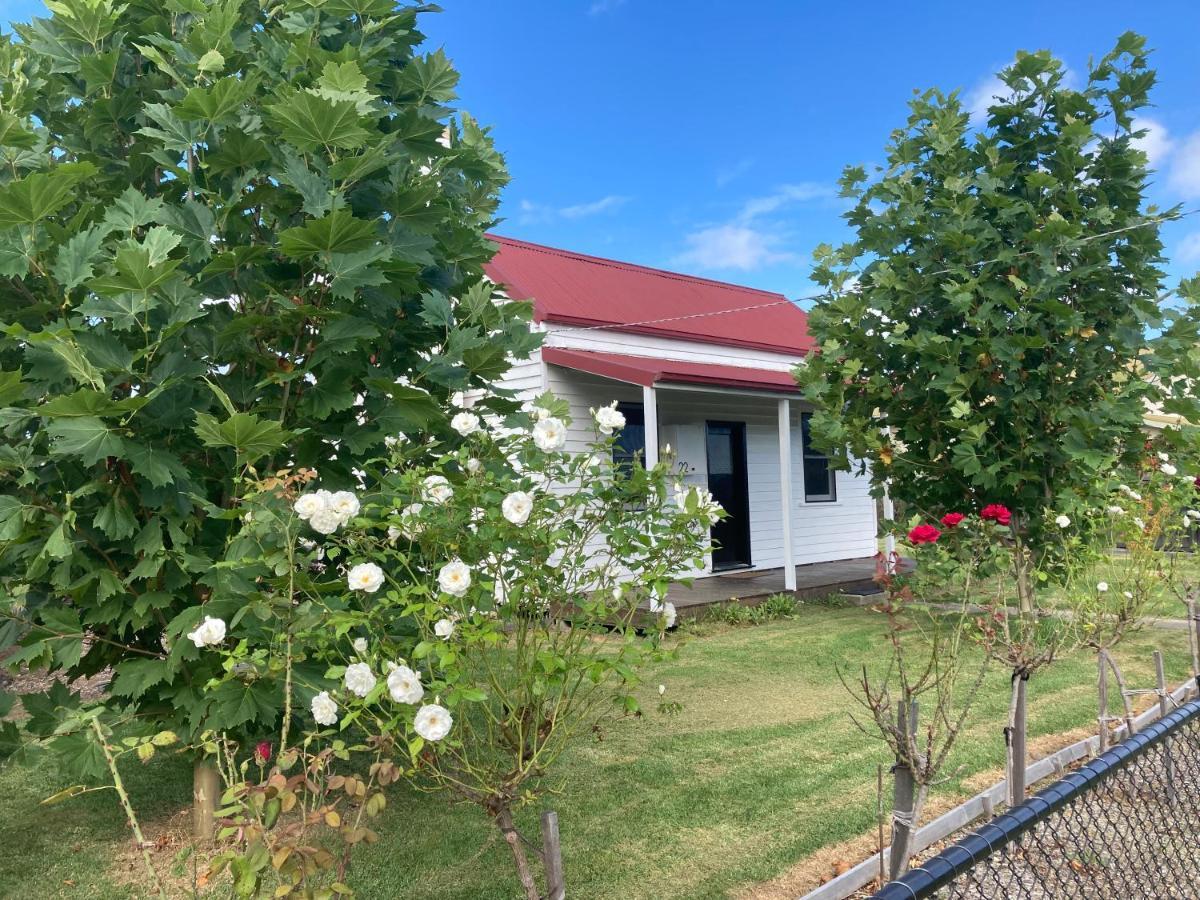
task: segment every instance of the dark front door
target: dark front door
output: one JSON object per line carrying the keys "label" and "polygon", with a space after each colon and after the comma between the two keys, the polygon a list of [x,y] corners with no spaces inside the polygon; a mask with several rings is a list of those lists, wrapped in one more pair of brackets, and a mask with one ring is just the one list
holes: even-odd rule
{"label": "dark front door", "polygon": [[740,422],[710,422],[706,423],[708,487],[714,498],[729,515],[711,528],[713,543],[713,570],[751,565],[750,530],[747,475],[745,424]]}

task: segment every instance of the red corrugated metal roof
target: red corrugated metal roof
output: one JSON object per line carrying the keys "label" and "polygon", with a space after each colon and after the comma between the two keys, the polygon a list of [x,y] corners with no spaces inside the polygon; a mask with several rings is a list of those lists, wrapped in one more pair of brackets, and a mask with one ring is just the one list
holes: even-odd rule
{"label": "red corrugated metal roof", "polygon": [[[781,294],[576,253],[489,234],[500,250],[485,268],[490,279],[507,287],[510,296],[518,300],[533,300],[536,320],[583,326],[618,325],[618,330],[733,346],[751,347],[798,355],[806,354],[815,346],[807,331],[807,315]],[[760,308],[732,312],[747,306]],[[673,319],[665,322],[647,322],[660,319]]]}
{"label": "red corrugated metal roof", "polygon": [[545,362],[629,383],[651,386],[660,383],[677,383],[700,384],[798,394],[799,388],[791,373],[746,367],[691,362],[550,347],[544,347],[541,354]]}

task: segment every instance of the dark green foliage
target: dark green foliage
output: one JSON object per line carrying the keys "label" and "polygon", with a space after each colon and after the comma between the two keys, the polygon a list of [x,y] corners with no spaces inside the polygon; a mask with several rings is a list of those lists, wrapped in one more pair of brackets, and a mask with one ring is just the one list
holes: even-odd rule
{"label": "dark green foliage", "polygon": [[115,667],[114,695],[165,727],[255,729],[275,720],[280,698],[249,681],[237,697],[209,697],[201,690],[220,664],[183,637],[202,615],[261,614],[259,571],[235,560],[238,482],[251,471],[319,466],[324,486],[352,486],[352,469],[398,431],[447,431],[442,410],[450,393],[484,385],[532,345],[523,304],[496,305],[481,268],[494,249],[485,238],[507,175],[486,131],[465,114],[451,116],[457,74],[441,51],[420,56],[419,7],[394,8],[392,2],[193,0],[62,0],[51,17],[15,27],[20,38],[0,37],[0,589],[0,652],[19,643],[6,663],[51,667],[73,677]]}
{"label": "dark green foliage", "polygon": [[968,510],[993,501],[1011,506],[1018,527],[1035,539],[1051,510],[1083,515],[1097,479],[1141,450],[1144,403],[1166,401],[1169,412],[1193,413],[1192,399],[1166,397],[1176,385],[1144,376],[1179,371],[1180,354],[1194,353],[1196,330],[1192,314],[1163,299],[1163,257],[1157,222],[1179,211],[1162,212],[1144,202],[1149,171],[1133,115],[1146,106],[1155,79],[1142,38],[1129,33],[1087,72],[1082,88],[1070,87],[1063,64],[1046,52],[1022,53],[1001,75],[1008,94],[992,103],[986,129],[973,135],[959,97],[931,89],[912,100],[907,125],[893,133],[885,166],[870,181],[862,167],[846,170],[842,193],[855,204],[845,216],[856,235],[846,246],[820,249],[814,278],[835,293],[812,312],[811,329],[822,347],[800,374],[807,396],[822,410],[813,420],[818,437],[871,466],[878,491],[889,478],[893,496],[919,510]]}

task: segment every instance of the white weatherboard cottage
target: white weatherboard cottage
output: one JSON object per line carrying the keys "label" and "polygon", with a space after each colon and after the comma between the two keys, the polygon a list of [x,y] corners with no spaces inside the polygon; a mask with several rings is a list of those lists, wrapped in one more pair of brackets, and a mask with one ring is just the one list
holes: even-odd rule
{"label": "white weatherboard cottage", "polygon": [[716,547],[702,575],[747,570],[783,569],[785,588],[795,589],[797,564],[869,558],[876,554],[877,513],[865,478],[834,471],[806,439],[809,405],[802,401],[790,372],[813,347],[805,313],[781,295],[584,255],[492,235],[500,249],[486,271],[513,299],[533,301],[536,326],[546,334],[543,347],[511,370],[501,384],[529,400],[548,390],[570,402],[573,422],[566,449],[581,451],[594,436],[590,410],[617,401],[628,425],[620,432],[621,453],[640,453],[652,465],[668,443],[687,482],[706,486],[730,515],[712,530]]}

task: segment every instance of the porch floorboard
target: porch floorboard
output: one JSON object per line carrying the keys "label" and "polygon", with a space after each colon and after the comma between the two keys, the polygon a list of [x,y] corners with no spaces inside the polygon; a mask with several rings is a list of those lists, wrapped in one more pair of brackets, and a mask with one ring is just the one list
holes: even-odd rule
{"label": "porch floorboard", "polygon": [[[771,594],[786,593],[783,567],[769,570],[737,572],[695,579],[690,586],[678,583],[669,588],[668,597],[680,614],[694,615],[707,606],[736,600],[747,605],[756,605]],[[873,588],[876,569],[875,556],[856,559],[838,560],[796,566],[796,589],[792,594],[801,599],[822,596],[847,591]]]}

